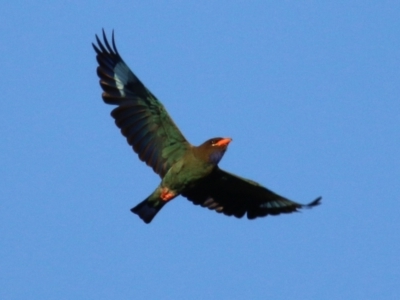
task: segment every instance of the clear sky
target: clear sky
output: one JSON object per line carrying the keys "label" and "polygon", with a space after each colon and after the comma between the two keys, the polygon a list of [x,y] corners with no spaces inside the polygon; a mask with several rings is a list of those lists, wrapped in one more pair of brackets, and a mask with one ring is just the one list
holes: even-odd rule
{"label": "clear sky", "polygon": [[[400,132],[400,1],[192,1],[15,1],[4,1],[0,14],[1,107],[0,112],[0,299],[398,299],[400,292]],[[134,72],[163,103],[188,140],[196,145],[213,136],[228,136],[234,139],[220,164],[222,168],[257,181],[274,191],[303,204],[323,195],[321,206],[295,214],[263,218],[252,221],[225,216],[194,205],[180,196],[163,209],[149,226],[128,210],[152,193],[159,181],[158,175],[138,159],[119,132],[109,114],[112,107],[103,103],[96,71],[97,64],[91,44],[103,27],[109,35],[114,28],[119,52]]]}

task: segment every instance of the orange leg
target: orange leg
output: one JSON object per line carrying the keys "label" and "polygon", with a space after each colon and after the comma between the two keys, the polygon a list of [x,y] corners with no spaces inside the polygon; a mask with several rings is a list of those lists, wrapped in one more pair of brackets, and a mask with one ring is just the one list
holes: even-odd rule
{"label": "orange leg", "polygon": [[160,198],[164,201],[166,202],[174,198],[175,198],[176,194],[171,191],[167,188],[162,188]]}

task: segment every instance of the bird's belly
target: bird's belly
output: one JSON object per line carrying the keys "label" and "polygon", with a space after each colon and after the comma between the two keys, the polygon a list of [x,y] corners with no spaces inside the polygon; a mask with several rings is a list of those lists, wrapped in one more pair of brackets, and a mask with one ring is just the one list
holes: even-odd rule
{"label": "bird's belly", "polygon": [[201,164],[189,165],[182,164],[178,164],[171,167],[171,168],[164,177],[162,181],[162,186],[167,187],[175,192],[180,194],[184,190],[194,185],[199,180],[211,173],[213,166]]}

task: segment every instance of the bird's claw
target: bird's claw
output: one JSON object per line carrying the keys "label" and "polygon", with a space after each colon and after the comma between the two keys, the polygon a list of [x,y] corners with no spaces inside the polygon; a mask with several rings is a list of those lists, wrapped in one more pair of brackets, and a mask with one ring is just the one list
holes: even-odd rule
{"label": "bird's claw", "polygon": [[176,194],[171,191],[167,188],[163,188],[161,192],[160,198],[162,198],[160,199],[166,202],[173,199],[174,197],[175,199]]}

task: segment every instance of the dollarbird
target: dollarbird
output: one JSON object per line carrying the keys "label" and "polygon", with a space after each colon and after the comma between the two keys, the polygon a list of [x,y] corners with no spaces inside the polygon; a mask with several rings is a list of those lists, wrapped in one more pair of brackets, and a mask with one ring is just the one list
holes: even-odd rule
{"label": "dollarbird", "polygon": [[302,208],[310,208],[320,204],[321,196],[306,205],[294,202],[275,193],[254,181],[237,176],[221,169],[218,165],[232,139],[225,137],[218,137],[209,139],[199,146],[194,146],[188,142],[169,115],[161,102],[151,93],[131,70],[121,57],[116,47],[113,31],[111,45],[103,29],[103,41],[96,35],[97,44],[92,44],[95,51],[98,64],[97,74],[100,79],[100,85],[103,90],[102,97],[105,103],[116,106],[111,115],[129,144],[138,155],[140,159],[153,169],[161,178],[161,182],[147,198],[131,209],[133,213],[138,215],[145,223],[150,223],[163,206],[179,195],[185,197],[194,204],[202,206],[223,214],[240,218],[246,215],[248,219],[295,212]]}

